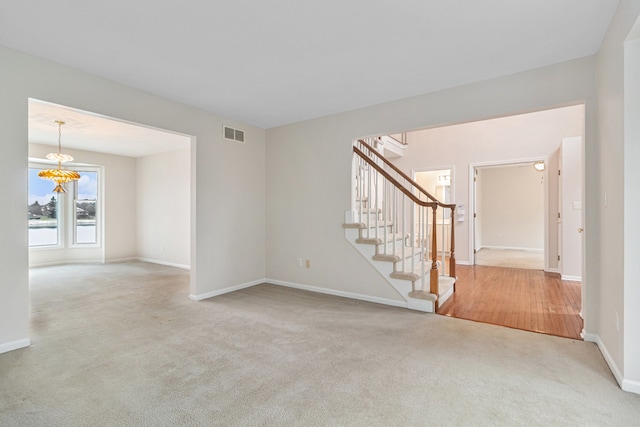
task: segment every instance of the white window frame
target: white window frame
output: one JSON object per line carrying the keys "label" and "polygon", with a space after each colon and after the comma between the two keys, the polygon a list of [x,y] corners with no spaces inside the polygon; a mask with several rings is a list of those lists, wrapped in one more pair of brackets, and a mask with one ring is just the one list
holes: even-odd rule
{"label": "white window frame", "polygon": [[[103,167],[96,166],[65,164],[66,169],[74,170],[80,172],[96,172],[97,176],[96,215],[96,243],[76,243],[76,210],[77,182],[71,182],[65,184],[66,193],[59,193],[56,207],[58,224],[57,223],[58,243],[55,245],[41,245],[33,246],[29,245],[30,250],[44,251],[51,250],[59,250],[67,248],[79,249],[80,248],[100,248],[102,245],[102,237],[104,226]],[[41,170],[55,167],[54,163],[50,163],[45,161],[31,161],[27,164],[29,169],[37,169]],[[52,191],[56,184],[51,180]]]}
{"label": "white window frame", "polygon": [[[69,247],[74,248],[97,248],[101,247],[101,239],[103,224],[102,206],[103,202],[101,187],[102,187],[102,168],[90,166],[79,166],[70,168],[80,173],[85,172],[95,172],[97,177],[96,200],[96,243],[79,243],[76,241],[77,237],[77,223],[76,206],[78,191],[78,182],[76,181],[68,184],[67,193],[65,204],[69,213],[69,224],[71,225],[68,237]],[[72,186],[74,188],[68,188]]]}
{"label": "white window frame", "polygon": [[[32,245],[28,241],[28,246],[30,250],[56,250],[64,248],[64,237],[62,224],[65,213],[65,209],[64,202],[62,202],[59,193],[57,197],[56,208],[57,230],[57,244],[45,245]],[[51,168],[51,164],[36,162],[28,162],[28,169],[32,169],[43,170]],[[52,189],[56,186],[51,180],[52,185]]]}

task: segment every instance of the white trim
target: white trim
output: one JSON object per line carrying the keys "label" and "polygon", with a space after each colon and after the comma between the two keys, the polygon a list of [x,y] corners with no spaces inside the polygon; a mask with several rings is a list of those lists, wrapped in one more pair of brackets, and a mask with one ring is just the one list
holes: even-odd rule
{"label": "white trim", "polygon": [[472,264],[468,261],[461,261],[456,259],[456,265],[465,265],[467,266]]}
{"label": "white trim", "polygon": [[138,257],[137,260],[144,262],[169,266],[183,269],[190,270],[190,266],[188,265],[169,262],[157,260],[146,258],[142,258]]}
{"label": "white trim", "polygon": [[622,384],[621,386],[622,390],[633,393],[638,394],[640,394],[640,381],[636,381],[625,379],[623,379]]}
{"label": "white trim", "polygon": [[582,280],[583,279],[579,276],[575,276],[561,275],[561,279],[563,280],[572,281],[577,281],[581,282]]}
{"label": "white trim", "polygon": [[228,293],[247,288],[260,284],[266,283],[266,279],[259,279],[253,281],[221,289],[201,294],[196,295],[192,294],[189,295],[189,298],[194,301],[199,301],[217,296]]}
{"label": "white trim", "polygon": [[29,338],[25,338],[23,339],[9,342],[1,344],[0,345],[0,354],[18,349],[28,347],[32,344]]}
{"label": "white trim", "polygon": [[543,253],[544,253],[544,248],[531,248],[521,247],[501,246],[483,245],[478,251],[482,249],[503,250],[517,250],[526,252]]}
{"label": "white trim", "polygon": [[267,278],[265,283],[281,286],[304,290],[312,292],[326,294],[335,296],[364,301],[385,305],[397,307],[407,308],[407,302],[403,301],[377,297],[354,293],[341,291],[333,289],[324,288],[290,282]]}
{"label": "white trim", "polygon": [[584,341],[591,342],[595,343],[603,356],[611,371],[614,377],[618,384],[622,387],[623,381],[624,379],[621,373],[613,359],[602,341],[598,335],[589,333],[584,333]]}
{"label": "white trim", "polygon": [[470,208],[468,228],[469,236],[469,255],[470,265],[474,265],[475,261],[474,249],[480,250],[474,247],[477,242],[475,242],[475,222],[473,216],[476,212],[475,200],[476,198],[474,180],[475,174],[475,170],[479,168],[495,166],[497,167],[528,163],[532,163],[536,161],[543,160],[547,166],[543,172],[544,180],[544,204],[543,208],[544,214],[544,271],[549,267],[549,254],[550,250],[549,235],[549,193],[549,156],[542,156],[540,157],[535,157],[505,160],[469,163],[469,169],[468,204]]}
{"label": "white trim", "polygon": [[105,263],[117,263],[124,262],[135,261],[140,260],[136,257],[124,257],[126,258],[121,258],[105,260]]}
{"label": "white trim", "polygon": [[560,274],[560,272],[558,268],[549,268],[544,270],[546,272]]}
{"label": "white trim", "polygon": [[53,266],[62,265],[85,264],[101,264],[105,263],[101,259],[97,260],[72,260],[66,259],[64,260],[60,260],[51,262],[32,264],[29,265],[29,268],[36,268]]}

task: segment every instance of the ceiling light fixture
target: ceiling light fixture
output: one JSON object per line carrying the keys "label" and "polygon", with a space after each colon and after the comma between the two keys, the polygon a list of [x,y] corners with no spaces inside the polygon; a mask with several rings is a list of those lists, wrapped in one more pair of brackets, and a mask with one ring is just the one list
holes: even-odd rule
{"label": "ceiling light fixture", "polygon": [[57,169],[48,169],[40,171],[37,175],[41,178],[51,180],[55,182],[56,186],[53,191],[57,193],[67,193],[63,185],[64,183],[72,181],[79,180],[80,176],[78,172],[71,170],[62,169],[61,164],[65,162],[72,161],[73,157],[67,154],[63,154],[61,151],[61,126],[66,122],[57,120],[55,122],[58,126],[58,153],[51,153],[47,154],[46,158],[53,161],[57,161],[58,165]]}
{"label": "ceiling light fixture", "polygon": [[545,162],[543,161],[535,161],[533,165],[536,170],[539,171],[544,171],[545,167]]}

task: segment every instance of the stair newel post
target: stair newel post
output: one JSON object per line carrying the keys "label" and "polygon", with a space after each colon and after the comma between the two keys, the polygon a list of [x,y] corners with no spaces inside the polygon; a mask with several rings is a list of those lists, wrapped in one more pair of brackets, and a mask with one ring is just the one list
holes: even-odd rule
{"label": "stair newel post", "polygon": [[428,213],[427,207],[423,206],[419,206],[419,213],[420,211],[419,220],[419,246],[421,251],[420,257],[421,273],[421,277],[420,290],[424,291],[426,287],[426,281],[425,277],[426,269],[426,262],[428,259],[427,234],[427,226],[425,223]]}
{"label": "stair newel post", "polygon": [[374,177],[374,182],[373,180],[374,186],[374,204],[373,204],[375,212],[374,218],[375,234],[375,238],[379,238],[379,216],[378,212],[379,207],[378,202],[379,204],[378,195],[379,188],[378,185],[378,178],[379,174],[375,172]]}
{"label": "stair newel post", "polygon": [[373,168],[367,165],[367,194],[366,198],[367,202],[367,214],[366,216],[367,220],[366,225],[367,233],[367,237],[371,237],[371,232],[370,223],[372,211],[371,205],[372,197],[371,199],[372,193],[371,195],[372,187],[372,181],[371,177]]}
{"label": "stair newel post", "polygon": [[358,156],[357,161],[358,159],[357,166],[357,196],[356,194],[357,207],[359,214],[358,221],[362,223],[364,219],[363,214],[363,203],[362,199],[363,195],[363,162],[362,158]]}
{"label": "stair newel post", "polygon": [[437,225],[436,221],[437,211],[437,203],[432,206],[433,215],[432,234],[432,263],[430,273],[430,293],[438,295],[438,279],[437,254]]}
{"label": "stair newel post", "polygon": [[451,228],[450,252],[449,269],[449,277],[456,277],[456,270],[455,247],[455,225],[454,221],[455,215],[455,206],[451,208],[450,228]]}
{"label": "stair newel post", "polygon": [[386,244],[386,235],[388,232],[388,184],[387,179],[383,177],[382,179],[383,183],[382,211],[383,219],[383,234]]}
{"label": "stair newel post", "polygon": [[406,245],[405,241],[406,237],[406,225],[407,221],[406,214],[406,207],[407,197],[404,195],[402,195],[402,235],[401,246],[402,268],[402,272],[406,272],[406,262],[405,251]]}

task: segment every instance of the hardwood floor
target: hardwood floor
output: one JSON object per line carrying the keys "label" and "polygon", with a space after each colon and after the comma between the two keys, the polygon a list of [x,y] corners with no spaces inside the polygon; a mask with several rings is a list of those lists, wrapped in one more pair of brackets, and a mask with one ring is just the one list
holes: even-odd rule
{"label": "hardwood floor", "polygon": [[583,323],[579,315],[581,307],[581,282],[560,280],[559,275],[536,270],[483,266],[466,266],[460,265],[456,267],[457,276],[456,291],[438,310],[438,314],[532,331],[576,339],[581,339],[580,335]]}

